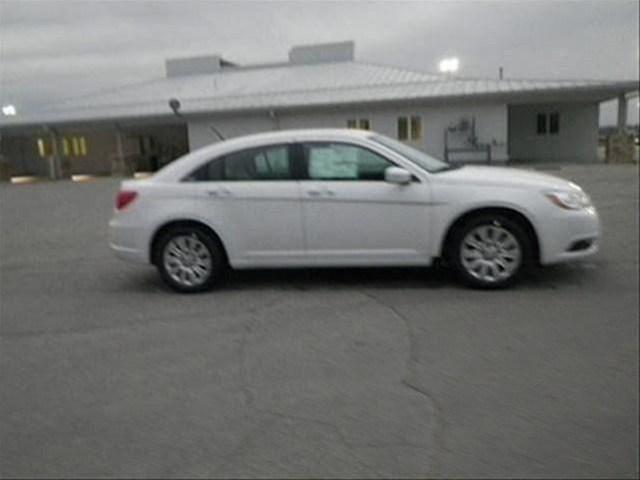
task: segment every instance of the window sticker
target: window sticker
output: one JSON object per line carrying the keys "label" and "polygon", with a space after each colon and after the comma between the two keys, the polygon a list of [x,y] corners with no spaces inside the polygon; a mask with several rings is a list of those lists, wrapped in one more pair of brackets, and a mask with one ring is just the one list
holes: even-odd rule
{"label": "window sticker", "polygon": [[319,179],[357,179],[358,175],[358,166],[357,151],[349,147],[311,147],[309,154],[309,174],[310,178]]}

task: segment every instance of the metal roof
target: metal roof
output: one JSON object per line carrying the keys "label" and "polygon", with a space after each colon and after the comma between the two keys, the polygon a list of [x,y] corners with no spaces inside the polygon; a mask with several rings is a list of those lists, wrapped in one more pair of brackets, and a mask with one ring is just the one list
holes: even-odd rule
{"label": "metal roof", "polygon": [[468,79],[431,74],[375,64],[352,61],[339,61],[330,63],[300,64],[287,63],[249,67],[225,67],[220,72],[163,78],[66,100],[34,114],[0,118],[0,126],[38,125],[69,122],[132,119],[173,115],[168,105],[168,99],[177,98],[181,103],[181,113],[185,115],[209,113],[371,103],[390,101],[430,100],[457,97],[465,98],[492,95],[501,95],[514,99],[521,95],[556,94],[568,99],[567,94],[582,95],[597,101],[638,89],[638,81],[616,82],[580,80],[546,81],[541,80],[487,79]]}

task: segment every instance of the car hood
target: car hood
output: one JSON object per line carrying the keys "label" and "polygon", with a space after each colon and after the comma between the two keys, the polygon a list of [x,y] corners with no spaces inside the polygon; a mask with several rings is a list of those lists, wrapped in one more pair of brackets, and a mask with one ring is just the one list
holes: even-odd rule
{"label": "car hood", "polygon": [[434,176],[440,181],[448,183],[460,183],[480,185],[487,185],[521,187],[525,187],[565,189],[575,189],[579,187],[567,180],[561,178],[546,174],[523,169],[487,166],[462,166],[464,167],[438,173]]}

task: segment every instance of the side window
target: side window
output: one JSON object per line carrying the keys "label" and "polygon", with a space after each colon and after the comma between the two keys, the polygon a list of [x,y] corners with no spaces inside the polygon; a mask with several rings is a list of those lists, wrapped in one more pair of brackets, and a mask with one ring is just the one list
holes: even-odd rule
{"label": "side window", "polygon": [[264,147],[237,152],[225,156],[224,161],[224,180],[232,181],[253,180],[282,180],[291,179],[291,171],[287,145],[279,145],[281,146]]}
{"label": "side window", "polygon": [[185,177],[183,181],[191,182],[210,181],[218,181],[222,180],[223,166],[223,158],[218,158],[208,162],[194,171],[186,177]]}
{"label": "side window", "polygon": [[232,153],[220,158],[215,159],[200,167],[183,180],[187,181],[231,181],[280,180],[291,179],[291,170],[287,145],[277,145],[279,146],[255,148]]}
{"label": "side window", "polygon": [[368,180],[383,181],[386,168],[393,165],[390,161],[367,149],[353,145],[337,143],[312,143],[304,145],[305,156],[308,178],[314,180],[359,180],[364,181]]}

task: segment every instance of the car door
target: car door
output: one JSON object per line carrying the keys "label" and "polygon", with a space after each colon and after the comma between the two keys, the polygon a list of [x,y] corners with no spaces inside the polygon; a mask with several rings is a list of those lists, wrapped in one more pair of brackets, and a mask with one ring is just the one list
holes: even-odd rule
{"label": "car door", "polygon": [[381,154],[361,145],[336,142],[307,142],[302,144],[303,166],[303,178],[301,182],[301,193],[303,220],[308,258],[311,264],[326,265],[422,264],[428,264],[431,260],[428,254],[429,204],[429,185],[417,178],[407,185],[392,184],[384,180],[384,171],[391,166],[398,166]]}
{"label": "car door", "polygon": [[198,211],[213,228],[219,229],[233,266],[242,267],[294,264],[305,260],[299,186],[292,173],[291,147],[288,143],[251,148],[234,152],[213,160],[196,171],[188,180],[193,181],[197,190]]}

